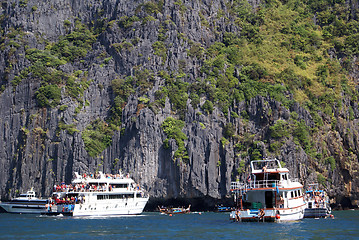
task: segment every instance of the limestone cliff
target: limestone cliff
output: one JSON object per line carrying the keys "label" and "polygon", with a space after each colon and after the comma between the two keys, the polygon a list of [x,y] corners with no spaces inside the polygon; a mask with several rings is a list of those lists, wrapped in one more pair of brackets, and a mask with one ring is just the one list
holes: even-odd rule
{"label": "limestone cliff", "polygon": [[[332,115],[317,111],[322,123],[318,128],[312,113],[305,107],[294,99],[293,93],[286,89],[286,96],[293,104],[287,105],[275,98],[258,94],[247,100],[235,101],[224,108],[218,103],[206,110],[204,106],[209,98],[206,94],[199,95],[198,104],[184,92],[178,104],[171,96],[175,93],[175,87],[161,99],[164,87],[180,79],[192,86],[200,79],[204,79],[209,75],[202,68],[205,64],[204,50],[216,43],[226,41],[224,33],[242,34],[243,30],[231,13],[234,4],[247,7],[243,1],[208,0],[200,1],[177,1],[107,0],[97,1],[49,0],[40,2],[32,0],[1,0],[1,27],[0,72],[2,91],[0,97],[0,198],[6,199],[33,186],[42,196],[50,196],[54,184],[62,181],[70,182],[75,172],[116,172],[120,169],[127,172],[149,192],[152,203],[175,200],[195,203],[197,208],[209,207],[230,197],[230,182],[237,178],[245,179],[249,161],[255,157],[278,157],[290,171],[291,176],[306,184],[319,180],[329,193],[334,206],[352,207],[358,205],[359,193],[358,161],[359,133],[358,123],[359,115],[358,102],[344,96],[340,107],[333,108]],[[310,132],[311,148],[318,152],[326,152],[325,156],[311,155],[301,142],[293,136],[285,135],[279,140],[271,134],[278,120],[302,122],[308,127],[317,129]],[[183,143],[185,151],[176,154],[181,143],[167,136],[162,125],[169,117],[183,121]],[[95,138],[97,122],[111,134],[103,148],[98,147],[96,152],[91,152],[86,134],[91,138]],[[252,11],[263,8],[267,2],[249,1]],[[358,77],[357,65],[353,65],[349,74],[356,85]],[[236,79],[240,79],[241,66],[232,73]],[[123,95],[119,95],[120,91],[125,92],[124,87],[134,87]],[[356,8],[357,3],[350,3],[351,8]],[[117,90],[114,80],[119,81]],[[114,121],[114,112],[118,115]]]}

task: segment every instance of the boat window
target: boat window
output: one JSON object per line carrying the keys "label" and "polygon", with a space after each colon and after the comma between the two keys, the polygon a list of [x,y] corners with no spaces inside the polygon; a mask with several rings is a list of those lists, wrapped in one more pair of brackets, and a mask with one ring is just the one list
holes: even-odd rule
{"label": "boat window", "polygon": [[269,174],[268,179],[269,180],[280,180],[279,177],[281,177],[277,174]]}
{"label": "boat window", "polygon": [[127,182],[126,184],[112,184],[112,188],[114,189],[115,188],[127,188],[128,186]]}
{"label": "boat window", "polygon": [[255,179],[256,181],[260,181],[264,180],[264,174],[262,173],[258,174],[255,174]]}
{"label": "boat window", "polygon": [[294,198],[294,193],[295,192],[291,191],[291,198]]}
{"label": "boat window", "polygon": [[117,194],[115,195],[109,195],[109,199],[122,199],[125,197],[123,195],[125,194]]}
{"label": "boat window", "polygon": [[284,174],[283,176],[283,180],[287,180],[287,174]]}
{"label": "boat window", "polygon": [[297,191],[294,191],[295,195],[295,197],[298,197]]}
{"label": "boat window", "polygon": [[102,195],[97,195],[97,200],[115,199],[121,199],[134,198],[134,194],[130,193],[132,194],[118,194]]}
{"label": "boat window", "polygon": [[108,195],[97,195],[97,200],[103,200],[108,199]]}
{"label": "boat window", "polygon": [[107,183],[103,182],[90,182],[87,184],[92,185],[104,185]]}
{"label": "boat window", "polygon": [[124,198],[122,194],[117,194],[119,195],[111,195],[110,194],[109,199],[120,199]]}

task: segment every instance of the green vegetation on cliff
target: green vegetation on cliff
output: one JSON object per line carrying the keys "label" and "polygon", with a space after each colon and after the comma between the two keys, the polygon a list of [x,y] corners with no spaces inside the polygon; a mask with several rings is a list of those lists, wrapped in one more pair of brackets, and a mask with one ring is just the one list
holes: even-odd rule
{"label": "green vegetation on cliff", "polygon": [[[2,86],[11,75],[11,84],[14,89],[25,79],[33,78],[41,82],[34,95],[39,107],[55,108],[64,111],[59,105],[64,98],[68,97],[77,104],[73,116],[77,116],[85,104],[84,93],[91,82],[86,71],[86,56],[91,55],[91,59],[102,59],[99,65],[103,68],[115,61],[116,67],[131,68],[124,74],[117,69],[110,85],[112,99],[108,114],[103,120],[89,125],[82,133],[86,149],[91,156],[96,156],[110,144],[109,138],[114,131],[122,127],[122,113],[132,94],[137,100],[136,116],[131,117],[134,122],[142,109],[148,107],[156,113],[165,106],[166,100],[170,101],[172,113],[178,120],[169,117],[161,126],[168,139],[174,139],[178,147],[174,157],[183,159],[187,157],[184,141],[186,137],[182,132],[189,102],[198,114],[212,115],[218,108],[229,121],[223,125],[222,147],[232,142],[239,158],[253,158],[261,156],[260,144],[264,143],[272,153],[277,153],[286,140],[290,139],[303,149],[309,156],[326,164],[333,170],[337,161],[330,157],[326,149],[316,148],[312,134],[323,131],[325,125],[335,131],[339,113],[346,112],[344,119],[352,122],[355,114],[352,106],[345,107],[344,101],[356,104],[358,95],[355,89],[356,83],[347,75],[354,67],[353,61],[359,53],[359,15],[347,6],[344,0],[314,0],[310,1],[288,0],[267,0],[254,9],[246,0],[229,1],[210,18],[205,10],[196,13],[200,22],[195,23],[201,36],[197,38],[181,25],[187,21],[186,16],[192,9],[182,1],[175,1],[174,11],[178,11],[178,19],[171,15],[165,16],[165,1],[147,1],[136,6],[133,11],[110,20],[103,9],[98,9],[92,22],[86,23],[76,19],[64,20],[62,30],[66,33],[55,42],[43,41],[42,49],[23,47],[26,63],[22,69],[12,69],[19,57],[16,53],[25,41],[26,33],[20,28],[11,27],[7,33],[1,30],[0,47],[6,53],[8,61],[3,75]],[[249,133],[238,133],[230,121],[240,120],[244,125],[255,117],[246,109],[237,110],[238,103],[244,103],[246,108],[257,95],[265,97],[267,111],[260,116],[268,120],[268,131],[259,139]],[[292,111],[291,118],[273,121],[270,100],[275,100],[288,110],[297,104],[309,112],[314,124],[309,126]],[[146,29],[146,25],[158,31],[146,40],[139,28]],[[61,122],[58,128],[65,129],[70,134],[77,132],[74,125]],[[184,47],[183,56],[173,56],[172,50],[174,45]],[[150,40],[146,51],[137,53],[139,43]],[[93,51],[93,45],[97,42],[104,45],[102,52]],[[105,39],[115,31],[119,31],[116,38]],[[0,21],[3,26],[7,18],[1,15]],[[152,59],[160,60],[154,67]],[[38,11],[38,7],[31,7],[33,12]]]}
{"label": "green vegetation on cliff", "polygon": [[[24,79],[29,77],[41,80],[41,86],[36,93],[36,97],[39,107],[55,107],[60,103],[61,97],[61,88],[65,84],[68,95],[78,100],[82,95],[84,90],[88,87],[88,83],[86,79],[86,75],[82,78],[80,83],[78,83],[77,78],[81,73],[77,72],[72,75],[62,71],[59,67],[66,64],[83,58],[91,48],[96,39],[94,34],[83,24],[76,20],[74,29],[64,36],[56,43],[50,43],[42,50],[34,48],[28,48],[25,52],[25,56],[31,63],[29,67],[23,69],[12,81],[13,88],[15,87]],[[65,21],[65,25],[70,23]],[[24,34],[20,32],[17,34]]]}
{"label": "green vegetation on cliff", "polygon": [[169,148],[168,141],[170,139],[174,139],[176,142],[178,148],[175,153],[174,156],[174,160],[178,158],[186,162],[188,159],[188,154],[186,148],[184,144],[184,140],[187,140],[187,136],[182,132],[182,130],[185,124],[183,121],[174,119],[175,118],[169,117],[162,123],[162,125],[161,126],[164,132],[167,136],[167,139],[165,139],[164,144],[165,148]]}
{"label": "green vegetation on cliff", "polygon": [[109,126],[106,122],[102,121],[99,118],[91,123],[91,125],[87,126],[85,130],[82,133],[82,138],[84,142],[86,151],[88,152],[89,156],[93,157],[97,156],[109,146],[112,144],[112,136],[114,132],[114,130],[119,130],[112,127],[114,126]]}
{"label": "green vegetation on cliff", "polygon": [[[243,29],[240,33],[228,32],[223,33],[223,42],[216,42],[205,51],[205,58],[202,70],[206,77],[204,87],[208,88],[203,91],[208,99],[217,105],[225,112],[234,101],[251,100],[256,95],[268,96],[281,102],[285,106],[289,107],[294,100],[310,110],[325,109],[328,113],[341,98],[344,90],[353,93],[350,80],[345,75],[345,71],[341,66],[339,61],[329,55],[329,51],[334,47],[334,43],[339,40],[330,40],[325,37],[325,32],[313,20],[313,13],[308,5],[295,1],[287,1],[283,3],[279,1],[272,1],[264,8],[254,11],[243,1],[232,1],[229,5],[234,22]],[[350,52],[355,46],[352,40],[352,44],[346,44],[342,52]],[[349,35],[343,42],[347,42],[353,39],[355,35]],[[288,98],[288,91],[292,94],[293,99]],[[351,25],[356,20],[351,20],[347,24]],[[331,13],[333,18],[335,18],[335,13]]]}
{"label": "green vegetation on cliff", "polygon": [[[345,75],[350,70],[352,57],[359,52],[356,42],[358,25],[355,17],[350,17],[347,13],[347,8],[342,7],[343,1],[299,1],[295,0],[283,1],[271,0],[255,10],[244,0],[236,0],[226,3],[227,12],[218,12],[218,18],[211,23],[201,14],[203,26],[216,25],[216,20],[222,17],[228,25],[234,24],[241,31],[217,32],[217,41],[206,47],[203,43],[189,41],[184,34],[179,32],[179,37],[188,42],[189,46],[187,53],[189,57],[201,62],[200,75],[197,79],[189,79],[185,71],[186,62],[179,62],[178,71],[163,70],[155,72],[141,68],[136,69],[134,76],[127,76],[113,80],[112,87],[115,96],[111,110],[110,122],[120,126],[122,111],[127,102],[127,98],[132,94],[137,95],[140,103],[138,109],[148,106],[156,112],[164,106],[167,97],[170,101],[172,109],[183,120],[187,109],[187,102],[190,98],[193,107],[201,109],[205,114],[212,114],[215,106],[225,113],[236,103],[244,101],[248,102],[258,95],[271,98],[279,102],[288,109],[296,102],[309,111],[315,123],[313,129],[295,118],[276,122],[270,128],[270,150],[277,152],[286,139],[290,138],[314,158],[327,156],[329,153],[320,153],[313,149],[314,141],[310,136],[314,132],[319,130],[323,125],[328,123],[335,127],[335,123],[331,122],[333,112],[340,107],[344,97],[357,101],[352,80]],[[162,4],[149,2],[138,7],[134,16],[125,16],[118,20],[118,26],[126,31],[139,21],[146,25],[151,16],[154,22],[157,13],[162,12]],[[165,66],[170,54],[168,49],[170,45],[166,33],[169,23],[162,22],[158,31],[158,40],[152,43],[153,54],[161,57],[161,66]],[[259,157],[261,153],[255,142],[251,142],[250,138],[243,141],[241,146],[246,146],[246,154],[241,150],[243,156]],[[152,87],[155,76],[165,81],[155,93],[155,102],[149,102],[145,94]],[[129,45],[132,50],[138,41],[128,39],[114,45],[118,54]],[[174,138],[179,148],[176,153],[179,157],[184,151],[180,135],[168,136],[168,127],[162,126],[168,138]],[[332,50],[346,57],[340,59],[333,57]],[[228,134],[227,124],[224,130],[229,141],[235,134]],[[249,115],[243,111],[239,116],[248,119]],[[243,138],[234,137],[235,144],[241,142]],[[335,167],[335,161],[329,161],[323,161]],[[239,117],[237,113],[232,111],[230,115]],[[187,10],[183,7],[182,14]]]}

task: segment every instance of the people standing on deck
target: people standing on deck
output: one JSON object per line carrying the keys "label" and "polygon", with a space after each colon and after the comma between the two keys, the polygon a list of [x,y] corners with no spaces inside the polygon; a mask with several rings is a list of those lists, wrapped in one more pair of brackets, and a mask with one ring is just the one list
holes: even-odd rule
{"label": "people standing on deck", "polygon": [[278,205],[279,203],[279,208],[284,208],[284,199],[281,194],[279,197]]}
{"label": "people standing on deck", "polygon": [[235,213],[235,219],[237,222],[240,221],[240,212],[238,208]]}
{"label": "people standing on deck", "polygon": [[[95,174],[91,174],[93,173],[87,174],[85,173],[79,176],[84,179],[84,182],[73,185],[72,184],[66,185],[64,181],[62,181],[61,184],[57,184],[59,185],[54,184],[54,192],[79,192],[100,191],[112,191],[114,187],[115,186],[108,185],[108,188],[105,183],[101,183],[93,184],[85,183],[85,178],[86,180],[93,179],[100,179],[101,175],[97,173]],[[107,174],[103,176],[108,179],[117,179],[130,178],[130,174],[126,174],[126,176],[123,176],[121,172],[117,174]],[[141,190],[139,184],[133,184],[128,187],[128,189],[134,189]]]}
{"label": "people standing on deck", "polygon": [[263,220],[265,215],[265,213],[264,209],[260,209],[258,216],[259,221],[260,220]]}

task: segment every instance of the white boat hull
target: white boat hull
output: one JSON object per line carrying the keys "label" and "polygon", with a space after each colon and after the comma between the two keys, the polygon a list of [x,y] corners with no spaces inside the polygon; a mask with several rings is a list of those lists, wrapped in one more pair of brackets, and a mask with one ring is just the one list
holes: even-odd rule
{"label": "white boat hull", "polygon": [[304,218],[304,213],[305,205],[304,205],[297,208],[289,209],[280,209],[276,210],[279,212],[279,217],[278,221],[293,221],[300,220]]}
{"label": "white boat hull", "polygon": [[250,209],[237,211],[232,211],[230,214],[230,219],[234,221],[247,222],[261,222],[259,221],[268,222],[276,222],[295,221],[303,219],[304,215],[304,211],[305,205],[299,207],[290,209],[264,209],[264,214],[262,217],[260,214],[260,210],[256,209]]}
{"label": "white boat hull", "polygon": [[28,204],[30,205],[25,204],[17,205],[19,204],[2,203],[0,203],[0,207],[2,207],[6,212],[10,213],[14,213],[23,214],[21,213],[28,214],[39,214],[44,213],[48,210],[47,209],[44,205],[34,205]]}
{"label": "white boat hull", "polygon": [[62,204],[64,205],[57,205],[57,213],[62,213],[67,215],[76,216],[99,216],[122,215],[137,215],[142,213],[145,206],[149,198],[138,198],[137,199],[114,201],[98,201],[94,203],[89,203],[70,205]]}
{"label": "white boat hull", "polygon": [[149,198],[143,198],[136,201],[130,201],[132,200],[127,201],[115,202],[107,202],[91,204],[76,204],[72,215],[77,216],[106,215],[134,215],[141,214]]}

